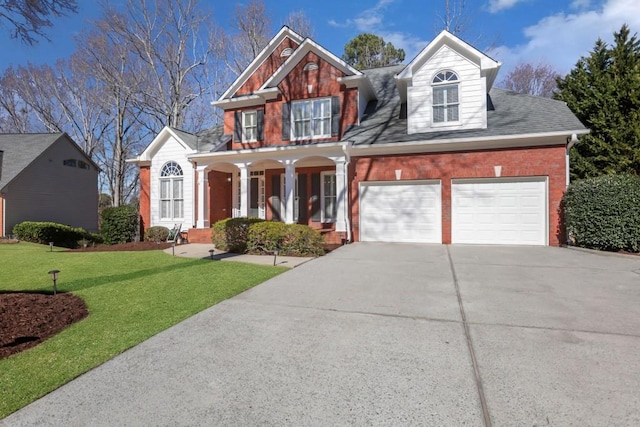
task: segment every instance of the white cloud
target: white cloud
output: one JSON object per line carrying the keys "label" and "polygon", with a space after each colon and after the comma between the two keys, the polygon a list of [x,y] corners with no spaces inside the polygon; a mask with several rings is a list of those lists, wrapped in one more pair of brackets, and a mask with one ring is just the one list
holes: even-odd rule
{"label": "white cloud", "polygon": [[586,9],[590,7],[591,5],[591,0],[573,0],[571,4],[571,8],[574,9]]}
{"label": "white cloud", "polygon": [[519,63],[526,62],[536,63],[545,62],[557,69],[562,74],[567,73],[575,64],[580,57],[588,55],[598,37],[609,43],[613,40],[613,33],[619,30],[624,23],[628,24],[632,34],[640,30],[640,17],[637,0],[606,0],[601,7],[570,14],[561,13],[543,18],[538,23],[522,30],[528,41],[524,44],[515,46],[498,46],[488,54],[503,63],[503,76]]}
{"label": "white cloud", "polygon": [[522,2],[524,0],[489,0],[488,10],[492,13],[496,13],[514,7],[518,3]]}
{"label": "white cloud", "polygon": [[385,10],[387,6],[399,0],[379,0],[373,7],[364,10],[354,17],[346,19],[344,22],[338,22],[332,19],[327,22],[331,27],[342,28],[354,27],[359,33],[371,33],[383,37],[386,42],[391,42],[395,47],[404,49],[407,62],[412,59],[423,48],[428,44],[428,42],[410,34],[396,31],[389,30],[388,27],[394,26],[390,20],[385,18]]}

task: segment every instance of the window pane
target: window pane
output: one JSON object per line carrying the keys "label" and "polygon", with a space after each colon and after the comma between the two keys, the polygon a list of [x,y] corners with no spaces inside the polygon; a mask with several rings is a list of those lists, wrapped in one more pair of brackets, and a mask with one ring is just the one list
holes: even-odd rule
{"label": "window pane", "polygon": [[456,85],[454,86],[447,86],[447,103],[457,103],[458,101],[458,86]]}
{"label": "window pane", "polygon": [[436,105],[440,105],[444,104],[444,92],[445,92],[444,88],[440,87],[441,88],[434,88],[433,91],[433,104]]}
{"label": "window pane", "polygon": [[183,182],[182,179],[175,179],[177,180],[173,180],[173,198],[179,198],[181,199],[183,197],[182,192],[182,186]]}
{"label": "window pane", "polygon": [[447,121],[457,121],[459,120],[458,115],[458,105],[455,105],[447,107]]}
{"label": "window pane", "polygon": [[166,199],[170,198],[170,181],[168,180],[161,180],[160,183],[160,198],[162,199]]}
{"label": "window pane", "polygon": [[433,121],[436,122],[444,122],[445,107],[438,106],[434,106],[433,111]]}
{"label": "window pane", "polygon": [[174,200],[173,205],[173,218],[182,218],[183,216],[183,201],[181,200]]}
{"label": "window pane", "polygon": [[161,200],[161,218],[170,218],[170,212],[169,214],[170,208],[170,206],[171,202],[167,200],[163,200],[162,202]]}

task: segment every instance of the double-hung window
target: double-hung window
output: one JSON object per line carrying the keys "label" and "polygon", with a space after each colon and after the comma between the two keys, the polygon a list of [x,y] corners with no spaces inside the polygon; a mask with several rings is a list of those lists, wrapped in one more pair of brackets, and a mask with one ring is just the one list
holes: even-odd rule
{"label": "double-hung window", "polygon": [[253,142],[257,141],[258,134],[257,115],[257,111],[253,110],[254,111],[246,111],[242,112],[242,142]]}
{"label": "double-hung window", "polygon": [[440,71],[434,78],[432,82],[433,98],[433,122],[438,123],[455,122],[459,121],[459,80],[457,75],[451,71]]}
{"label": "double-hung window", "polygon": [[160,175],[160,218],[166,220],[183,219],[184,215],[183,182],[183,172],[180,166],[175,162],[168,162],[162,167]]}
{"label": "double-hung window", "polygon": [[298,101],[292,102],[292,139],[311,139],[316,138],[331,137],[331,98],[322,98],[320,99]]}
{"label": "double-hung window", "polygon": [[335,222],[337,216],[336,177],[334,172],[324,172],[322,175],[321,198],[321,204],[322,222]]}

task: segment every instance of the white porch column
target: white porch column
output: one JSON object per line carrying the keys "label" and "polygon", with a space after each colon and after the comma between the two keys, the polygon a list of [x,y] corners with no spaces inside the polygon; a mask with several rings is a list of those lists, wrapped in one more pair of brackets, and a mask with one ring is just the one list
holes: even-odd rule
{"label": "white porch column", "polygon": [[248,189],[249,185],[249,179],[248,164],[236,164],[240,170],[240,202],[239,200],[240,207],[240,217],[248,217],[248,197],[249,193]]}
{"label": "white porch column", "polygon": [[208,211],[208,193],[207,188],[208,186],[206,166],[197,166],[198,184],[198,204],[197,208],[198,215],[196,225],[197,228],[209,228]]}
{"label": "white porch column", "polygon": [[336,178],[336,202],[337,206],[336,229],[337,232],[342,232],[347,231],[348,227],[347,220],[347,215],[348,203],[347,199],[348,191],[347,184],[346,164],[344,159],[335,160],[336,166],[336,170],[335,174]]}
{"label": "white porch column", "polygon": [[284,193],[285,200],[285,224],[294,224],[294,200],[295,196],[294,192],[295,178],[295,166],[291,160],[287,160],[285,164],[285,195]]}

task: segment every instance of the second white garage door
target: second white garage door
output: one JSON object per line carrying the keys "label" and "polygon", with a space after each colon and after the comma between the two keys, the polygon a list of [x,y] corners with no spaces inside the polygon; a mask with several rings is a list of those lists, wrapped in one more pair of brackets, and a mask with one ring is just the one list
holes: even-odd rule
{"label": "second white garage door", "polygon": [[504,178],[469,180],[452,180],[452,243],[547,245],[547,193],[546,177],[534,177],[532,178]]}
{"label": "second white garage door", "polygon": [[441,186],[439,181],[395,181],[393,182],[363,182],[360,186],[360,241],[369,241],[421,243],[441,243],[442,239],[441,224]]}

